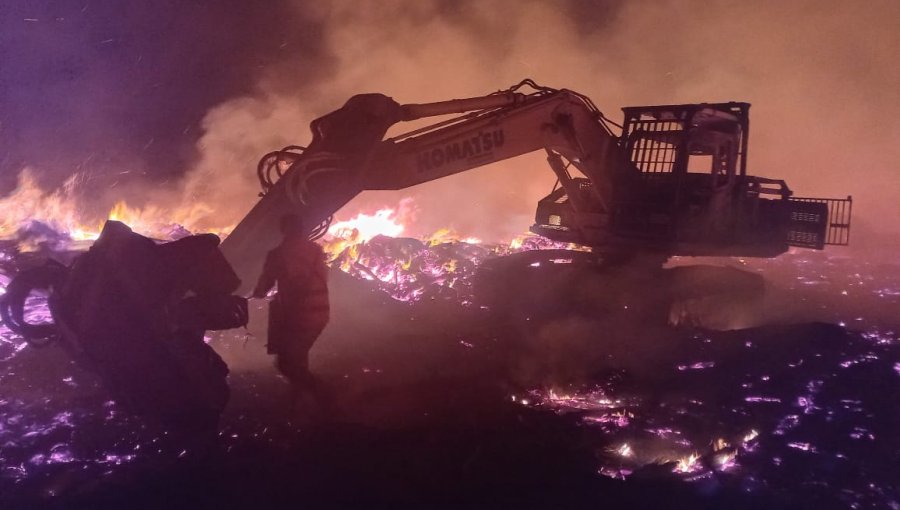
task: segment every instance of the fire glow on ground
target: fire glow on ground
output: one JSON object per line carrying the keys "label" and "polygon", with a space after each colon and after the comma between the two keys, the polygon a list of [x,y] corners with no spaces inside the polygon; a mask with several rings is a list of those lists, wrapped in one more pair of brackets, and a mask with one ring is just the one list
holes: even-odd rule
{"label": "fire glow on ground", "polygon": [[[353,456],[353,461],[332,460],[316,483],[300,482],[297,490],[318,500],[349,501],[324,490],[346,484],[381,502],[443,496],[426,470],[413,477],[420,488],[407,492],[397,480],[385,486],[362,481],[376,465],[411,476],[396,456],[416,455],[458,488],[461,503],[491,483],[526,483],[535,468],[542,476],[584,476],[587,464],[594,482],[573,481],[572,493],[559,493],[567,480],[546,480],[551,500],[577,501],[614,494],[623,501],[642,501],[627,488],[656,483],[688,501],[742,501],[751,507],[761,501],[788,506],[819,505],[856,508],[897,505],[897,411],[891,400],[900,388],[900,360],[895,319],[900,297],[900,281],[896,268],[845,257],[801,251],[770,261],[737,261],[742,268],[780,282],[759,302],[743,303],[744,315],[730,332],[709,329],[719,318],[700,303],[692,303],[699,321],[677,328],[638,324],[611,331],[606,320],[643,322],[642,298],[620,291],[603,303],[567,302],[580,312],[560,317],[547,311],[565,282],[576,276],[587,287],[594,283],[583,252],[528,236],[498,247],[441,232],[424,241],[379,235],[404,233],[388,209],[336,224],[326,242],[331,257],[335,323],[314,351],[313,364],[334,392],[339,417],[325,429],[290,423],[278,406],[285,389],[269,367],[232,364],[232,403],[209,445],[190,442],[141,422],[108,397],[95,378],[54,347],[33,348],[6,329],[0,329],[0,381],[8,390],[0,400],[4,494],[18,501],[105,501],[123,497],[125,489],[145,492],[171,475],[206,471],[200,487],[216,490],[241,467],[273,462],[285,470],[276,479],[309,476],[302,459],[286,460],[299,451],[314,465],[330,454]],[[227,361],[263,357],[253,325],[249,331],[212,334],[209,340]],[[0,279],[3,287],[32,253],[9,241],[2,252]],[[515,274],[522,288],[539,281],[547,286],[525,301],[502,275]],[[58,233],[42,247],[66,258],[73,237]],[[30,322],[48,319],[46,302],[36,295],[26,303]],[[528,463],[549,459],[563,465],[552,475]],[[251,493],[267,485],[251,476],[247,482]],[[510,498],[495,486],[486,492]],[[527,487],[518,487],[521,496],[535,494]]]}

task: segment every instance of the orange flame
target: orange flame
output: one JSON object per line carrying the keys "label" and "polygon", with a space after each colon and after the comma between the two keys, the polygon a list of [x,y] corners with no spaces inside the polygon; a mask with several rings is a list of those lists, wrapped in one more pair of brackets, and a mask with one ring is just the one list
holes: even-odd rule
{"label": "orange flame", "polygon": [[433,233],[425,238],[424,240],[429,247],[452,242],[461,242],[471,244],[482,244],[482,239],[475,237],[464,237],[460,235],[452,229],[448,228],[442,228]]}
{"label": "orange flame", "polygon": [[[136,232],[159,239],[169,239],[174,229],[179,226],[189,231],[204,216],[210,213],[212,209],[201,202],[169,209],[152,206],[135,208],[120,200],[111,209],[105,218],[89,217],[84,212],[84,208],[74,193],[78,180],[77,175],[71,177],[57,190],[48,193],[40,187],[30,171],[26,169],[20,173],[16,189],[5,198],[0,199],[0,239],[12,239],[17,237],[21,230],[33,222],[39,222],[75,241],[88,241],[97,239],[106,219],[121,221],[127,224]],[[231,231],[233,225],[218,229],[203,229],[221,235]],[[36,248],[26,242],[20,244],[20,250],[27,251]]]}
{"label": "orange flame", "polygon": [[71,192],[75,182],[75,177],[70,178],[60,189],[52,193],[46,193],[38,185],[30,171],[26,169],[19,176],[17,186],[11,194],[0,200],[0,238],[8,239],[16,236],[22,226],[34,221],[45,223],[56,231],[71,233],[73,238],[85,235],[81,226],[80,217],[71,197]]}
{"label": "orange flame", "polygon": [[385,207],[378,210],[373,214],[359,213],[354,217],[348,220],[335,222],[329,227],[328,232],[323,242],[323,247],[330,262],[344,254],[346,261],[355,261],[358,257],[358,246],[380,235],[394,237],[401,235],[406,229],[403,219],[397,216],[397,211],[402,210],[403,204],[398,208]]}
{"label": "orange flame", "polygon": [[394,237],[398,236],[404,232],[405,227],[395,216],[395,208],[383,208],[370,215],[361,212],[355,217],[346,221],[340,221],[332,224],[328,232],[332,237],[344,239],[351,239],[357,242],[366,242],[379,235]]}

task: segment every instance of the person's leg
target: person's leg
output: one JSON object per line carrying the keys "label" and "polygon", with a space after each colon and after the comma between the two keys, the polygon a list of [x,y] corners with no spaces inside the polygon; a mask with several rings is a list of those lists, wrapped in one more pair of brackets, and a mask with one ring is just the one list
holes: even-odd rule
{"label": "person's leg", "polygon": [[319,412],[318,393],[316,389],[316,381],[309,369],[309,342],[304,338],[296,338],[288,344],[284,346],[276,358],[276,366],[289,382],[291,386],[290,400],[293,414],[295,418],[308,419]]}

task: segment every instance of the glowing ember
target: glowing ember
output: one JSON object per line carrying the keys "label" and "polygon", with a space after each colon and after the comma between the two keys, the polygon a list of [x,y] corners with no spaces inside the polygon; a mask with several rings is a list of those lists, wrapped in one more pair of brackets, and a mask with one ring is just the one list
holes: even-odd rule
{"label": "glowing ember", "polygon": [[791,414],[784,417],[778,424],[775,429],[773,433],[776,435],[784,435],[786,432],[796,428],[800,421],[800,416],[793,414]]}
{"label": "glowing ember", "polygon": [[743,399],[747,402],[756,403],[780,403],[781,399],[776,397],[760,396],[748,396]]}
{"label": "glowing ember", "polygon": [[736,466],[737,451],[730,451],[719,452],[714,455],[712,461],[716,468],[721,471],[726,471]]}
{"label": "glowing ember", "polygon": [[[406,231],[404,219],[410,215],[407,211],[411,206],[408,201],[395,208],[383,208],[370,215],[362,213],[350,220],[333,223],[322,242],[330,265],[358,278],[371,281],[397,301],[414,302],[427,298],[445,297],[466,306],[472,304],[472,278],[478,266],[485,260],[522,251],[549,249],[570,249],[578,247],[553,242],[534,235],[519,236],[508,244],[487,245],[477,238],[460,236],[450,229],[441,229],[423,240],[391,237]],[[552,263],[572,263],[572,259],[553,259]]]}
{"label": "glowing ember", "polygon": [[674,471],[680,473],[692,473],[698,471],[702,467],[699,462],[699,456],[693,453],[688,456],[682,458],[677,461]]}
{"label": "glowing ember", "polygon": [[679,371],[692,370],[701,370],[714,367],[716,362],[710,361],[705,362],[697,362],[690,365],[678,365],[677,368]]}
{"label": "glowing ember", "polygon": [[[866,333],[850,333],[831,346],[825,340],[782,347],[769,342],[766,332],[748,331],[744,337],[722,339],[705,331],[677,346],[665,362],[635,370],[628,382],[606,372],[588,374],[581,385],[559,382],[549,389],[546,378],[533,383],[537,389],[508,396],[525,420],[533,413],[545,413],[549,419],[576,424],[580,437],[588,436],[599,458],[596,471],[604,476],[625,479],[649,466],[673,472],[684,482],[704,484],[712,478],[755,490],[796,490],[798,482],[825,492],[839,485],[830,471],[821,470],[821,459],[835,464],[834,473],[859,471],[859,480],[841,485],[836,498],[865,507],[886,501],[897,493],[893,473],[871,468],[883,465],[895,440],[883,423],[897,415],[880,400],[879,391],[863,390],[854,385],[871,380],[892,392],[900,374],[896,322],[875,318],[866,310],[834,311],[830,301],[820,307],[825,321],[836,322],[838,316],[866,318],[852,323]],[[49,469],[110,473],[118,465],[141,461],[151,455],[186,456],[184,444],[164,451],[162,433],[151,437],[112,402],[78,403],[0,398],[0,444],[4,444],[2,478],[16,482],[43,477]],[[380,215],[404,229],[365,234],[357,227],[342,230],[346,238],[329,234],[324,244],[331,249],[331,264],[404,302],[440,297],[463,305],[468,313],[483,313],[479,307],[465,308],[472,300],[471,277],[484,261],[524,250],[572,248],[532,236],[522,236],[508,244],[492,245],[442,229],[424,240],[384,237],[408,231],[402,214]],[[794,257],[779,261],[750,261],[745,264],[803,273],[804,280],[789,280],[803,292],[838,296],[847,287],[854,300],[840,299],[842,308],[857,300],[889,300],[892,307],[897,296],[872,289],[897,288],[897,283],[857,277],[866,268],[844,269],[857,262]],[[23,378],[18,356],[28,345],[0,324],[0,384]],[[111,428],[111,443],[85,453],[75,433],[93,427]],[[232,423],[225,423],[220,438],[227,446],[259,437],[269,442],[271,433],[264,426],[237,434]],[[109,215],[162,230],[166,226],[154,223],[157,212],[135,211],[120,203]],[[86,393],[93,386],[67,372],[51,378],[58,391]],[[0,248],[0,296],[17,266],[14,248]],[[488,349],[469,334],[453,337],[451,346],[471,358]],[[36,323],[47,318],[46,301],[36,297],[26,304],[27,320]],[[575,260],[566,257],[543,260],[536,273]],[[74,225],[86,225],[84,239],[96,234],[99,221],[82,222],[77,216]],[[361,367],[361,372],[374,378],[382,369]],[[3,233],[16,238],[23,224],[18,224]],[[656,374],[662,382],[642,380],[642,372]],[[72,239],[81,233],[65,230]],[[802,281],[816,282],[807,288]]]}
{"label": "glowing ember", "polygon": [[758,437],[759,433],[755,429],[751,429],[742,439],[743,444],[744,443],[748,443],[752,441]]}
{"label": "glowing ember", "polygon": [[560,394],[551,388],[548,393],[549,403],[556,406],[565,405],[565,407],[569,407],[577,409],[591,409],[597,407],[609,407],[615,403],[606,398],[602,392],[593,392],[583,395],[577,395]]}
{"label": "glowing ember", "polygon": [[597,415],[589,415],[584,417],[583,419],[586,423],[597,424],[611,425],[619,428],[623,428],[628,426],[630,422],[629,419],[635,417],[632,413],[625,411],[619,411],[619,412]]}
{"label": "glowing ember", "polygon": [[817,451],[815,447],[809,443],[805,442],[790,442],[786,444],[788,447],[804,451],[809,452],[815,453]]}

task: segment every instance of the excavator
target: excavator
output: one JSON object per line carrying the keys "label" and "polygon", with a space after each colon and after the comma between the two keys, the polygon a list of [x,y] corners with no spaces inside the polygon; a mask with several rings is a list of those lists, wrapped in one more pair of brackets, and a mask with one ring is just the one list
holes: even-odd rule
{"label": "excavator", "polygon": [[[853,199],[797,198],[783,180],[747,175],[750,104],[739,102],[626,107],[621,125],[605,117],[589,98],[572,90],[547,88],[527,79],[512,87],[485,96],[423,104],[399,104],[383,94],[353,95],[343,107],[311,122],[312,139],[308,147],[292,146],[264,155],[257,169],[263,197],[222,243],[221,249],[243,283],[244,292],[257,280],[266,251],[279,243],[278,218],[285,213],[299,213],[310,226],[311,239],[324,235],[334,213],[362,191],[403,189],[535,151],[544,151],[556,180],[552,192],[539,201],[531,231],[552,240],[589,247],[599,256],[613,262],[649,254],[662,261],[672,256],[715,256],[774,257],[794,246],[816,249],[848,243]],[[396,123],[443,116],[441,121],[386,139],[385,135]]]}
{"label": "excavator", "polygon": [[[206,330],[236,328],[248,322],[246,295],[259,276],[266,252],[280,242],[279,218],[288,212],[302,215],[313,239],[325,234],[335,212],[364,190],[399,190],[542,149],[556,180],[552,191],[538,203],[532,232],[553,240],[585,246],[610,267],[644,256],[661,263],[675,255],[704,255],[773,257],[794,246],[816,249],[849,243],[852,199],[796,198],[783,180],[746,175],[750,104],[738,102],[626,107],[621,125],[610,120],[585,96],[571,90],[546,88],[527,79],[510,88],[480,97],[423,104],[399,104],[383,94],[355,95],[341,108],[311,122],[312,139],[308,147],[289,146],[265,155],[256,170],[262,187],[261,199],[221,244],[215,235],[200,235],[161,245],[133,232],[125,225],[110,220],[96,243],[69,266],[54,262],[18,273],[0,300],[0,319],[37,348],[57,340],[135,411],[185,429],[211,431],[227,400],[226,366],[203,340]],[[46,290],[53,324],[28,323],[25,303],[33,290]],[[385,139],[389,129],[398,123],[439,117],[435,123]]]}

